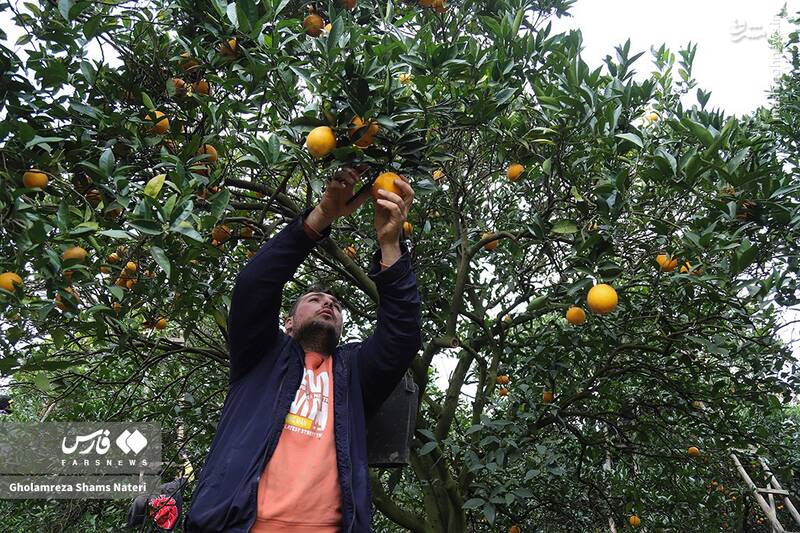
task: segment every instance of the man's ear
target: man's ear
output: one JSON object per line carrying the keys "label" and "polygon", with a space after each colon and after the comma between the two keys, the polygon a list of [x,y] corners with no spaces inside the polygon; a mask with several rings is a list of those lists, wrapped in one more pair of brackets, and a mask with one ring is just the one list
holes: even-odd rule
{"label": "man's ear", "polygon": [[287,334],[291,335],[292,329],[292,318],[291,316],[287,316],[284,321],[284,328]]}

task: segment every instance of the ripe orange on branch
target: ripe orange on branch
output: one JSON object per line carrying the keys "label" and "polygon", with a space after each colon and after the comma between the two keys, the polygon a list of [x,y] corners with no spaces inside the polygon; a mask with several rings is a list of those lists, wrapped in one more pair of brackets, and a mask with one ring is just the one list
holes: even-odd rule
{"label": "ripe orange on branch", "polygon": [[618,301],[618,297],[614,288],[607,284],[598,284],[591,288],[587,296],[587,303],[590,309],[595,313],[603,315],[610,313],[616,308]]}
{"label": "ripe orange on branch", "polygon": [[216,162],[218,159],[218,153],[216,149],[213,145],[205,144],[197,150],[196,155],[199,156],[205,154],[209,156],[203,160],[203,162],[210,163]]}
{"label": "ripe orange on branch", "polygon": [[192,83],[192,89],[194,93],[205,95],[209,95],[211,92],[211,87],[208,81],[204,79]]}
{"label": "ripe orange on branch", "polygon": [[77,246],[71,247],[64,251],[61,258],[65,261],[69,260],[74,259],[82,263],[85,259],[87,255],[87,252],[84,248]]}
{"label": "ripe orange on branch", "polygon": [[566,313],[566,318],[569,323],[573,325],[582,325],[586,319],[586,315],[584,310],[579,307],[573,306],[568,309]]}
{"label": "ripe orange on branch", "polygon": [[507,169],[507,176],[509,180],[513,182],[517,181],[524,171],[524,166],[518,163],[512,163]]}
{"label": "ripe orange on branch", "polygon": [[228,58],[236,58],[239,54],[239,50],[238,43],[236,38],[232,38],[219,44],[218,49],[220,53],[224,56]]}
{"label": "ripe orange on branch", "polygon": [[355,116],[352,122],[353,128],[350,129],[349,134],[350,138],[356,138],[355,145],[361,148],[365,148],[374,143],[374,136],[379,132],[379,124],[375,121],[370,121],[368,126],[359,116]]}
{"label": "ripe orange on branch", "polygon": [[317,13],[312,13],[305,17],[303,24],[304,29],[306,34],[313,37],[318,37],[322,32],[325,23],[323,19]]}
{"label": "ripe orange on branch", "polygon": [[542,395],[542,399],[543,403],[552,403],[554,399],[554,393],[551,391],[544,391]]}
{"label": "ripe orange on branch", "polygon": [[308,135],[306,141],[306,146],[310,154],[316,158],[322,158],[328,155],[336,146],[336,139],[333,130],[327,126],[320,126],[313,129]]}
{"label": "ripe orange on branch", "polygon": [[[497,246],[499,241],[498,240],[494,240],[484,244],[484,248],[488,251],[490,251],[494,250]],[[487,238],[493,234],[492,232],[485,232],[481,234],[481,239]]]}
{"label": "ripe orange on branch", "polygon": [[660,265],[662,271],[667,272],[671,272],[677,265],[677,259],[667,255],[663,254],[659,254],[656,258],[656,262]]}
{"label": "ripe orange on branch", "polygon": [[692,446],[688,448],[687,452],[690,457],[699,457],[700,455],[700,451],[698,447]]}
{"label": "ripe orange on branch", "polygon": [[150,133],[162,134],[166,132],[169,128],[169,120],[164,113],[158,110],[154,110],[153,112],[147,114],[145,117],[146,120],[153,122],[149,129]]}
{"label": "ripe orange on branch", "polygon": [[232,232],[230,228],[226,225],[221,225],[213,228],[212,231],[212,239],[219,243],[223,243],[232,237]]}
{"label": "ripe orange on branch", "polygon": [[23,174],[23,185],[27,188],[38,188],[43,189],[47,186],[49,179],[45,173],[36,169],[30,169]]}
{"label": "ripe orange on branch", "polygon": [[10,292],[14,292],[14,287],[17,285],[22,286],[22,278],[17,274],[13,272],[6,272],[0,275],[0,288]]}
{"label": "ripe orange on branch", "polygon": [[641,519],[636,515],[633,515],[629,517],[629,524],[633,527],[639,527],[641,523]]}

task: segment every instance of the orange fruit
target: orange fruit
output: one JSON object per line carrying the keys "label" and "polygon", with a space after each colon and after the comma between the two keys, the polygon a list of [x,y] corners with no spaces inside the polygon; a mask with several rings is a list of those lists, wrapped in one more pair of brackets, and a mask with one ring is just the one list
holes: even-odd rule
{"label": "orange fruit", "polygon": [[700,455],[700,451],[698,447],[692,446],[690,447],[689,447],[687,451],[689,456],[693,457],[697,457]]}
{"label": "orange fruit", "polygon": [[35,169],[30,169],[24,173],[22,179],[24,187],[29,188],[36,188],[43,189],[47,186],[49,179],[47,175],[39,170]]}
{"label": "orange fruit", "polygon": [[446,13],[448,8],[444,5],[444,1],[442,0],[434,0],[432,5],[434,10],[438,13]]}
{"label": "orange fruit", "polygon": [[423,7],[432,7],[433,3],[434,0],[419,0],[419,5]]}
{"label": "orange fruit", "polygon": [[444,178],[444,174],[443,170],[439,169],[436,169],[432,174],[434,181],[439,181],[443,179]]}
{"label": "orange fruit", "polygon": [[138,266],[135,262],[131,261],[128,261],[125,266],[125,270],[130,272],[134,272],[137,270]]}
{"label": "orange fruit", "polygon": [[134,288],[133,287],[136,285],[137,281],[134,279],[128,279],[125,284],[125,285],[129,290]]}
{"label": "orange fruit", "polygon": [[226,225],[221,225],[213,228],[212,231],[212,239],[220,243],[224,242],[231,238],[232,234],[231,229]]}
{"label": "orange fruit", "polygon": [[231,58],[237,58],[239,54],[238,43],[235,37],[223,42],[219,44],[218,49],[221,54],[226,57]]}
{"label": "orange fruit", "polygon": [[544,391],[542,395],[542,399],[543,403],[551,403],[554,399],[554,393],[550,391]]}
{"label": "orange fruit", "polygon": [[175,90],[175,94],[184,94],[186,91],[186,83],[183,79],[179,78],[173,78],[170,80]]}
{"label": "orange fruit", "polygon": [[524,171],[524,166],[518,163],[512,163],[507,169],[507,176],[509,180],[513,182],[517,181]]}
{"label": "orange fruit", "polygon": [[115,263],[120,259],[119,255],[115,252],[113,252],[107,256],[107,259],[109,263]]}
{"label": "orange fruit", "polygon": [[586,315],[584,310],[579,307],[573,306],[568,309],[566,313],[566,318],[569,323],[573,325],[582,325],[586,319]]}
{"label": "orange fruit", "polygon": [[391,172],[384,172],[378,176],[372,186],[371,190],[373,197],[377,200],[379,199],[378,192],[381,189],[400,195],[400,190],[398,186],[393,183],[395,179],[402,181],[398,174]]}
{"label": "orange fruit", "polygon": [[508,389],[505,387],[500,387],[498,390],[498,395],[502,397],[504,397],[508,395]]}
{"label": "orange fruit", "polygon": [[88,191],[84,195],[89,204],[93,207],[97,207],[103,199],[103,194],[97,189],[93,188]]}
{"label": "orange fruit", "polygon": [[356,7],[357,1],[358,0],[339,0],[339,4],[341,8],[342,7],[346,9],[351,10]]}
{"label": "orange fruit", "polygon": [[344,251],[346,255],[347,255],[351,258],[354,258],[356,255],[356,248],[352,245],[346,247]]}
{"label": "orange fruit", "polygon": [[120,303],[116,302],[115,302],[113,303],[112,303],[111,307],[114,311],[118,313],[121,309],[122,307]]}
{"label": "orange fruit", "polygon": [[693,268],[690,262],[686,262],[680,269],[680,273],[688,273],[694,275],[698,275],[702,273],[702,268]]}
{"label": "orange fruit", "polygon": [[510,379],[508,375],[498,375],[496,378],[496,383],[500,384],[501,385],[506,385],[509,383]]}
{"label": "orange fruit", "polygon": [[592,311],[598,314],[604,315],[610,313],[616,308],[618,301],[618,297],[616,291],[609,284],[598,284],[591,288],[587,296],[587,304]]}
{"label": "orange fruit", "polygon": [[637,515],[633,515],[629,517],[629,524],[633,527],[637,527],[641,524],[641,520]]}
{"label": "orange fruit", "polygon": [[196,155],[199,156],[205,154],[209,156],[202,161],[208,163],[212,163],[218,161],[218,153],[216,149],[213,145],[205,144],[197,150]]}
{"label": "orange fruit", "polygon": [[0,288],[10,292],[14,292],[14,287],[17,285],[22,286],[22,278],[17,274],[13,272],[6,272],[0,275]]}
{"label": "orange fruit", "polygon": [[186,72],[192,71],[198,68],[200,64],[198,60],[191,56],[190,52],[185,52],[180,55],[181,58],[180,63],[181,68]]}
{"label": "orange fruit", "polygon": [[664,254],[660,254],[656,257],[656,261],[660,266],[662,271],[667,272],[671,272],[677,265],[677,259],[671,257]]}
{"label": "orange fruit", "polygon": [[321,158],[327,156],[336,146],[336,139],[333,130],[327,126],[320,126],[313,129],[308,135],[306,141],[306,146],[310,154],[316,158]]}
{"label": "orange fruit", "polygon": [[[354,136],[358,136],[354,144],[361,148],[365,148],[374,143],[374,136],[379,132],[379,124],[375,121],[370,121],[368,126],[359,116],[355,116],[352,122],[353,128],[350,129],[349,134],[351,140]],[[363,127],[367,125],[366,129],[358,130]]]}
{"label": "orange fruit", "polygon": [[208,81],[203,79],[193,83],[192,88],[193,92],[205,95],[209,95],[211,91],[211,87]]}
{"label": "orange fruit", "polygon": [[166,132],[169,128],[169,120],[164,113],[158,110],[156,110],[151,113],[148,113],[145,117],[145,119],[154,123],[150,126],[149,131],[158,134],[162,134]]}
{"label": "orange fruit", "polygon": [[71,247],[64,251],[61,258],[65,261],[69,260],[74,259],[82,263],[85,259],[87,255],[87,252],[84,248],[77,246]]}
{"label": "orange fruit", "polygon": [[101,266],[99,269],[100,272],[105,274],[110,273],[111,270],[110,267],[106,266]]}
{"label": "orange fruit", "polygon": [[701,401],[697,400],[691,402],[691,407],[694,409],[698,409],[696,410],[702,409],[703,406]]}
{"label": "orange fruit", "polygon": [[[497,246],[499,241],[498,240],[494,240],[484,244],[484,248],[488,251],[490,251],[494,250]],[[492,232],[485,232],[481,234],[481,239],[487,238],[493,234]]]}
{"label": "orange fruit", "polygon": [[56,294],[55,299],[56,305],[59,309],[63,311],[72,310],[76,309],[80,302],[80,298],[78,292],[73,287],[68,287],[63,289],[72,296],[76,303],[74,304],[69,301],[65,299],[62,299],[60,294]]}
{"label": "orange fruit", "polygon": [[404,234],[408,236],[412,234],[413,228],[412,224],[410,222],[406,221],[403,225],[403,230]]}
{"label": "orange fruit", "polygon": [[521,533],[521,531],[520,527],[516,525],[509,526],[508,533]]}
{"label": "orange fruit", "polygon": [[313,13],[307,16],[306,16],[303,22],[303,27],[307,35],[314,37],[318,37],[321,33],[324,26],[324,20],[317,13]]}
{"label": "orange fruit", "polygon": [[158,330],[163,330],[167,325],[168,321],[167,319],[162,317],[158,319],[155,323],[154,328]]}

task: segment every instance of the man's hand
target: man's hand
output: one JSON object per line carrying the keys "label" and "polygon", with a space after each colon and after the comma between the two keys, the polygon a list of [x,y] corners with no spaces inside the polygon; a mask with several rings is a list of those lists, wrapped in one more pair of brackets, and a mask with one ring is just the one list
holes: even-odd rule
{"label": "man's hand", "polygon": [[325,228],[333,223],[338,217],[350,215],[364,203],[369,196],[365,191],[349,204],[345,203],[353,196],[355,182],[360,178],[360,174],[350,167],[343,167],[336,171],[324,192],[321,201],[306,219],[306,223],[319,233]]}
{"label": "man's hand", "polygon": [[399,179],[395,179],[394,184],[401,190],[399,195],[382,189],[378,190],[379,199],[375,200],[375,226],[377,233],[377,238],[382,248],[386,245],[393,245],[399,243],[401,232],[415,193],[404,176]]}

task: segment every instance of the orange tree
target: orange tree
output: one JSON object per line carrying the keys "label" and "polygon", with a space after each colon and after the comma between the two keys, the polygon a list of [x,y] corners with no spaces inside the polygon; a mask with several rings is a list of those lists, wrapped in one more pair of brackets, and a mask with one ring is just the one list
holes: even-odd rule
{"label": "orange tree", "polygon": [[[743,511],[708,484],[723,477],[736,487],[726,450],[751,445],[780,458],[791,435],[775,419],[799,388],[790,350],[777,339],[783,307],[797,304],[798,181],[783,159],[797,150],[767,110],[739,119],[708,108],[709,94],[698,89],[696,104],[686,107],[695,50],[653,49],[653,75],[637,78],[633,69],[651,67],[625,43],[596,70],[581,60],[581,33],[554,34],[548,22],[567,13],[571,0],[317,3],[257,0],[166,1],[98,3],[68,0],[10,7],[20,37],[13,51],[3,46],[0,190],[3,330],[0,372],[11,376],[16,418],[23,420],[153,420],[164,427],[165,479],[202,465],[224,400],[227,371],[226,327],[230,293],[236,274],[262,243],[318,197],[333,169],[348,163],[368,177],[387,169],[407,176],[417,191],[408,233],[424,307],[425,346],[411,368],[422,393],[410,468],[371,472],[377,530],[456,531],[507,528],[576,531],[640,525],[667,531],[695,523],[703,531],[730,526]],[[377,293],[365,272],[374,244],[369,207],[341,222],[283,292],[287,304],[312,280],[333,286],[349,309],[347,338],[361,338],[373,325]],[[83,500],[52,505],[2,502],[4,530],[53,521],[80,529],[112,530],[124,519],[125,503]],[[585,298],[596,283],[610,286],[590,307]],[[440,389],[434,380],[448,360],[455,367]]]}

